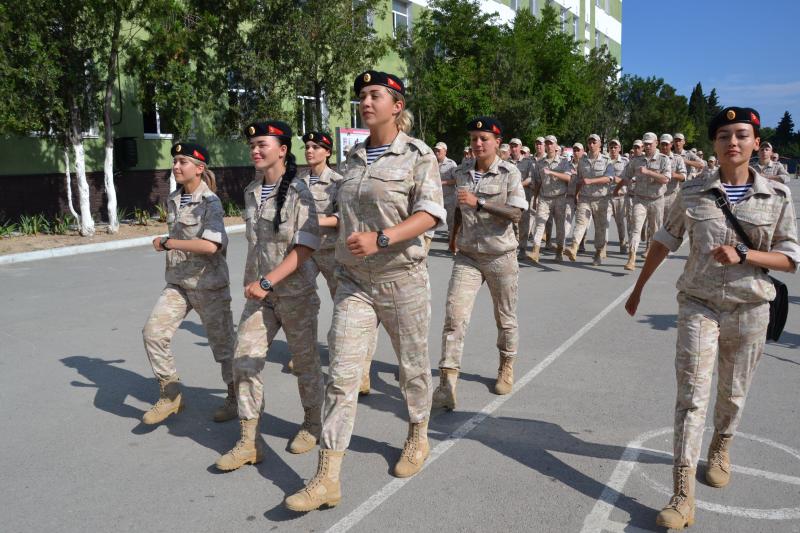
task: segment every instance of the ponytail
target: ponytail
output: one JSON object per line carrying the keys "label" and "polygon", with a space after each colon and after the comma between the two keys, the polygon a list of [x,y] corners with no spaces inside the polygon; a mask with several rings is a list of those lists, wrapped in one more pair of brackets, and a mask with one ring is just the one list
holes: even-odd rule
{"label": "ponytail", "polygon": [[207,185],[212,192],[216,193],[217,189],[215,175],[206,165],[202,173],[201,178]]}
{"label": "ponytail", "polygon": [[412,131],[414,121],[412,113],[406,109],[406,101],[404,96],[400,93],[388,87],[387,90],[394,100],[403,102],[403,109],[397,117],[395,117],[395,124],[399,130],[407,134],[408,134]]}
{"label": "ponytail", "polygon": [[278,189],[276,201],[276,215],[273,222],[275,231],[277,232],[281,223],[281,212],[284,205],[290,184],[295,178],[297,173],[296,158],[291,152],[291,140],[284,141],[284,138],[279,137],[281,144],[288,146],[286,161],[286,169],[281,179]]}

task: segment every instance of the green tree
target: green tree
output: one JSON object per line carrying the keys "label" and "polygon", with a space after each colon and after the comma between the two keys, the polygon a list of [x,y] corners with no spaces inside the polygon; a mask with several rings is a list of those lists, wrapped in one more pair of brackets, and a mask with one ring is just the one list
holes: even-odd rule
{"label": "green tree", "polygon": [[789,111],[785,111],[775,130],[774,142],[776,146],[780,147],[780,149],[785,149],[794,139],[794,125],[793,120]]}
{"label": "green tree", "polygon": [[685,97],[677,94],[675,88],[668,84],[662,79],[653,77],[643,78],[638,76],[626,75],[621,79],[619,95],[625,109],[624,113],[625,117],[621,130],[621,140],[627,147],[636,139],[640,139],[644,133],[650,131],[657,134],[667,132],[671,133],[682,132],[688,137],[697,135],[695,127],[688,117],[688,105]]}

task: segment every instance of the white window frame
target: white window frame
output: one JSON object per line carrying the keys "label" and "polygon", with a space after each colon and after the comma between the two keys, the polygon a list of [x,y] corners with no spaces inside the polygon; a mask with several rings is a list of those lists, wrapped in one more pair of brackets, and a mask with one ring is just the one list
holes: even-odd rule
{"label": "white window frame", "polygon": [[350,127],[356,129],[363,128],[363,124],[361,123],[361,119],[359,109],[360,102],[357,100],[351,100],[350,103],[350,111],[351,109],[350,118]]}
{"label": "white window frame", "polygon": [[[392,0],[392,19],[393,37],[397,36],[396,32],[398,27],[397,21],[399,16],[405,18],[405,30],[407,34],[411,32],[411,24],[410,3],[403,0]],[[400,11],[395,8],[396,4],[404,4],[404,11]]]}
{"label": "white window frame", "polygon": [[538,12],[538,0],[530,0],[530,10],[533,15],[536,15]]}
{"label": "white window frame", "polygon": [[154,103],[154,110],[156,125],[156,132],[144,132],[143,137],[145,139],[151,140],[162,139],[166,139],[170,140],[173,139],[174,133],[161,133],[161,119],[157,103]]}
{"label": "white window frame", "polygon": [[[299,95],[295,98],[302,101],[301,110],[301,121],[300,128],[298,128],[298,136],[305,135],[308,129],[306,122],[306,102],[311,101],[316,101],[317,99],[312,96]],[[323,102],[323,111],[324,109],[324,100]]]}
{"label": "white window frame", "polygon": [[568,11],[567,9],[562,7],[561,10],[560,18],[561,22],[561,31],[562,33],[566,33],[566,23]]}
{"label": "white window frame", "polygon": [[576,15],[577,16],[573,16],[573,31],[574,37],[577,41],[579,38],[579,17]]}

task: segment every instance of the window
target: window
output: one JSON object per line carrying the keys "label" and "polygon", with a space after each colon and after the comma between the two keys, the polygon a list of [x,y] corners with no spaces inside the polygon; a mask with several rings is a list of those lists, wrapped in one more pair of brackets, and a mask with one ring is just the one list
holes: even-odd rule
{"label": "window", "polygon": [[561,31],[564,32],[566,31],[567,19],[567,13],[568,13],[567,9],[563,8],[561,10]]}
{"label": "window", "polygon": [[[374,13],[372,9],[368,9],[364,11],[364,21],[368,28],[374,28]],[[363,4],[362,0],[353,0],[353,6],[354,10],[361,8]],[[356,30],[358,23],[356,18],[353,18],[353,29]]]}
{"label": "window", "polygon": [[168,114],[163,112],[155,101],[156,89],[153,85],[149,85],[145,90],[145,96],[142,108],[143,112],[144,139],[172,139],[174,130],[171,118]]}
{"label": "window", "polygon": [[308,131],[316,129],[314,119],[316,112],[317,99],[312,96],[297,96],[297,125],[298,135],[302,136]]}
{"label": "window", "polygon": [[530,10],[532,14],[536,15],[538,12],[538,0],[530,0]]}
{"label": "window", "polygon": [[519,0],[510,0],[510,6],[515,12],[519,10]]}
{"label": "window", "polygon": [[394,36],[397,36],[398,32],[404,33],[408,34],[410,27],[409,7],[407,3],[401,0],[392,0],[392,15]]}
{"label": "window", "polygon": [[573,34],[575,39],[578,40],[579,38],[579,17],[574,15],[573,20]]}
{"label": "window", "polygon": [[351,114],[350,119],[350,128],[363,128],[363,125],[360,113],[359,112],[359,101],[355,100],[350,102]]}

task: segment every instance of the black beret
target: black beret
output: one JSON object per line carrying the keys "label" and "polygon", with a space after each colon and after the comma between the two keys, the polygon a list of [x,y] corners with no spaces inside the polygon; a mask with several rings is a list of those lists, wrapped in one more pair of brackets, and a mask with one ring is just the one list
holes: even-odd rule
{"label": "black beret", "polygon": [[354,93],[358,97],[362,88],[371,85],[380,85],[391,89],[405,96],[405,87],[402,81],[395,75],[379,71],[369,70],[357,76],[354,82]]}
{"label": "black beret", "polygon": [[718,129],[723,126],[736,123],[744,123],[752,125],[756,135],[758,135],[761,123],[759,114],[755,109],[738,107],[727,107],[714,116],[709,124],[708,131],[709,138],[713,140]]}
{"label": "black beret", "polygon": [[249,139],[253,137],[264,136],[274,136],[291,139],[292,135],[291,127],[286,122],[274,120],[268,121],[270,120],[262,122],[254,122],[248,125],[244,130],[246,136]]}
{"label": "black beret", "polygon": [[187,142],[179,142],[172,146],[171,151],[171,156],[181,155],[199,160],[205,164],[210,164],[210,157],[207,149],[200,144]]}
{"label": "black beret", "polygon": [[317,131],[312,131],[306,133],[302,138],[303,143],[310,141],[314,142],[327,148],[332,150],[333,143],[331,135],[325,132]]}
{"label": "black beret", "polygon": [[475,118],[467,124],[466,129],[469,131],[483,131],[493,133],[498,136],[502,136],[502,125],[498,120],[492,117],[484,116]]}

